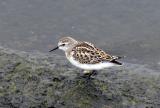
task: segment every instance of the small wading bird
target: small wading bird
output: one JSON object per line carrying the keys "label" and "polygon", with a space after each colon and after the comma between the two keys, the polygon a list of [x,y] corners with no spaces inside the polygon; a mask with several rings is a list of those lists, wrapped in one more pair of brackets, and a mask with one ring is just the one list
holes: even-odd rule
{"label": "small wading bird", "polygon": [[84,70],[84,76],[90,77],[91,75],[95,74],[95,71],[98,70],[105,68],[108,68],[114,66],[119,66],[123,64],[117,61],[117,60],[121,58],[122,57],[114,56],[110,55],[105,52],[102,50],[96,47],[92,44],[88,42],[82,41],[78,41],[70,37],[64,37],[60,39],[58,43],[58,46],[48,52],[51,52],[55,50],[60,49],[64,51],[67,59],[75,66]]}

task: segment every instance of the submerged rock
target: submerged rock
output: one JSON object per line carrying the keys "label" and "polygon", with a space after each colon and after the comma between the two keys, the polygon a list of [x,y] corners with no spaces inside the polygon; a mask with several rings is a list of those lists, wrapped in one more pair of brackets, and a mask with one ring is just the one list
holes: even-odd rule
{"label": "submerged rock", "polygon": [[7,108],[56,108],[160,108],[160,73],[150,69],[148,69],[144,66],[137,65],[133,64],[126,64],[122,67],[118,67],[114,68],[106,69],[99,71],[97,75],[88,80],[79,76],[79,74],[82,72],[69,64],[64,57],[58,55],[50,54],[51,55],[35,52],[29,53],[17,51],[12,50],[1,47],[0,50],[0,107]]}

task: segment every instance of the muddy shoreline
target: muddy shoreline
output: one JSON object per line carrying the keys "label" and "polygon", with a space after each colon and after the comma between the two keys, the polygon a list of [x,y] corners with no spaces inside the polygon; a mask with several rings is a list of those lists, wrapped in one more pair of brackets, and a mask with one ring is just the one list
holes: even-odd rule
{"label": "muddy shoreline", "polygon": [[82,71],[70,65],[66,59],[62,56],[51,54],[50,55],[38,52],[31,52],[33,53],[18,51],[1,47],[0,48],[0,107],[7,108],[45,108],[49,107],[56,108],[118,108],[129,108],[133,107],[140,108],[160,108],[160,73],[153,70],[148,69],[144,66],[140,66],[135,64],[125,63],[124,67],[119,67],[107,69],[99,71],[98,75],[89,80],[87,80],[78,76]]}

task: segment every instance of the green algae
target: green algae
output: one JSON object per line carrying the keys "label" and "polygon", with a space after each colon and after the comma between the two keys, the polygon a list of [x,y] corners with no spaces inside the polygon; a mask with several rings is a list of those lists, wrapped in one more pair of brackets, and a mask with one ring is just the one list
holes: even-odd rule
{"label": "green algae", "polygon": [[79,108],[113,108],[134,107],[138,107],[138,105],[148,106],[152,106],[156,105],[156,108],[160,102],[159,94],[160,88],[160,79],[159,74],[155,75],[152,75],[148,73],[140,74],[141,72],[134,71],[133,69],[128,69],[122,68],[115,70],[102,70],[102,73],[98,73],[99,75],[92,77],[94,78],[88,79],[84,78],[77,75],[78,70],[71,69],[71,67],[67,65],[61,65],[62,63],[58,63],[58,66],[55,62],[55,58],[53,58],[53,62],[56,66],[53,68],[48,65],[51,58],[49,59],[47,58],[48,54],[45,58],[41,59],[41,56],[37,58],[36,56],[32,57],[23,55],[22,57],[20,52],[16,52],[11,54],[2,51],[0,54],[0,67],[1,71],[0,73],[1,77],[0,86],[0,106],[4,106],[6,105],[14,107],[36,107],[34,108],[42,107],[47,108],[45,107]]}

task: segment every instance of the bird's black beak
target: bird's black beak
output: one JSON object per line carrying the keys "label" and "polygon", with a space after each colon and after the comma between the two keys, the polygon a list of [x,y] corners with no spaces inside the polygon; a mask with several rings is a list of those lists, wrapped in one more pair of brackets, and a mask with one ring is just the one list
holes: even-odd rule
{"label": "bird's black beak", "polygon": [[53,49],[48,52],[51,52],[58,49],[59,47],[58,46]]}

